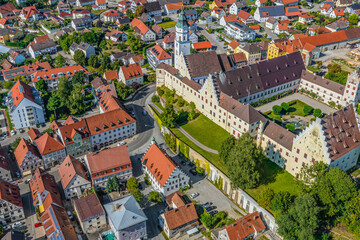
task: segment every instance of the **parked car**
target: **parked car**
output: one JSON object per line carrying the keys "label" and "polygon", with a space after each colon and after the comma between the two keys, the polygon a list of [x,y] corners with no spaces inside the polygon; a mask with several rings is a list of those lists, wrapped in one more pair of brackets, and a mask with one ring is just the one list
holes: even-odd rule
{"label": "parked car", "polygon": [[11,130],[11,135],[16,135],[16,131],[15,130]]}
{"label": "parked car", "polygon": [[212,210],[213,210],[217,207],[214,206],[210,206],[204,209],[208,212],[210,212]]}
{"label": "parked car", "polygon": [[207,203],[203,204],[203,207],[206,208],[212,205],[212,202],[205,202]]}
{"label": "parked car", "polygon": [[35,228],[41,227],[42,225],[42,223],[38,222],[34,224]]}
{"label": "parked car", "polygon": [[121,142],[117,144],[117,146],[121,146],[126,144],[126,142]]}
{"label": "parked car", "polygon": [[218,213],[218,212],[219,211],[216,210],[209,212],[210,215],[214,215]]}
{"label": "parked car", "polygon": [[142,113],[144,116],[147,114],[146,110],[143,110]]}
{"label": "parked car", "polygon": [[13,227],[10,225],[5,225],[7,226],[3,226],[4,231],[7,231],[11,229]]}
{"label": "parked car", "polygon": [[192,198],[193,199],[197,197],[198,195],[199,197],[199,193],[197,192],[196,192],[192,194],[191,193],[190,198]]}
{"label": "parked car", "polygon": [[14,228],[18,227],[24,224],[23,222],[17,222],[13,224],[12,223],[11,227]]}

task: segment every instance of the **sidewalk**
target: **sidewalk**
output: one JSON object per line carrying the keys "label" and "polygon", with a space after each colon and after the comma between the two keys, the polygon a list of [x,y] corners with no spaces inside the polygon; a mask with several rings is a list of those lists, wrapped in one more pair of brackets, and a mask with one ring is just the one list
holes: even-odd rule
{"label": "sidewalk", "polygon": [[272,107],[275,105],[281,105],[281,103],[286,102],[286,103],[295,100],[299,100],[309,105],[315,109],[317,108],[321,109],[323,113],[329,114],[336,111],[336,109],[332,108],[325,104],[321,102],[315,100],[299,93],[296,93],[285,97],[269,103],[256,108],[256,110],[260,111],[263,113],[270,111],[272,111]]}

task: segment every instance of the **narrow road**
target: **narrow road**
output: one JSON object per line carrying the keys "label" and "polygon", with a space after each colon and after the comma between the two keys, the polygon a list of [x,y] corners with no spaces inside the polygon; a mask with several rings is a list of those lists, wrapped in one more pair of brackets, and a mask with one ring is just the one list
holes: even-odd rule
{"label": "narrow road", "polygon": [[[206,151],[214,154],[218,154],[218,151],[210,148],[204,145],[194,138],[186,131],[181,127],[179,126],[176,127],[180,130],[181,134],[182,133],[190,140],[199,147]],[[160,113],[164,112],[159,108],[159,107],[154,104],[152,106]]]}
{"label": "narrow road", "polygon": [[216,46],[216,52],[217,54],[221,54],[226,53],[226,50],[224,50],[224,45],[219,42],[216,38],[216,35],[212,34],[210,34],[204,29],[200,31],[202,35],[203,35],[210,41],[212,46]]}

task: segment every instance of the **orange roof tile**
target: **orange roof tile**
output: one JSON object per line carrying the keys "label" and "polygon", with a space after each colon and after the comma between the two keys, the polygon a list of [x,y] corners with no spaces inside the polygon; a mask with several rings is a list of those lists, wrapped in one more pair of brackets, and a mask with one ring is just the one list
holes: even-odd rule
{"label": "orange roof tile", "polygon": [[171,230],[182,226],[186,224],[197,220],[198,216],[193,202],[188,204],[180,207],[169,211],[164,213],[164,217],[169,229]]}
{"label": "orange roof tile", "polygon": [[13,101],[14,102],[12,102],[14,106],[18,106],[19,103],[25,98],[31,101],[35,102],[35,99],[30,86],[20,80],[18,80],[8,93],[10,94]]}
{"label": "orange roof tile", "polygon": [[318,46],[325,45],[338,42],[345,41],[347,40],[347,35],[346,37],[345,31],[336,31],[338,32],[333,32],[329,33],[306,37],[299,39],[301,42],[303,46],[307,43],[310,43],[311,45]]}
{"label": "orange roof tile", "polygon": [[209,41],[207,42],[200,42],[194,43],[193,42],[192,47],[197,50],[198,49],[205,49],[212,48],[212,46],[210,42]]}
{"label": "orange roof tile", "polygon": [[305,18],[306,19],[310,18],[314,18],[314,15],[313,15],[306,13],[302,13],[299,17]]}
{"label": "orange roof tile", "polygon": [[90,137],[89,132],[89,131],[87,128],[85,120],[83,120],[83,119],[79,121],[68,125],[62,126],[59,128],[63,141],[66,146],[72,144],[74,135],[77,133],[81,135],[82,139],[86,139]]}
{"label": "orange roof tile", "polygon": [[45,71],[46,70],[40,70],[34,73],[34,77],[32,78],[32,82],[36,82],[40,80],[40,79],[44,79],[46,81],[50,81],[56,79],[57,79],[63,76],[67,77],[71,77],[76,74],[74,73],[77,71],[81,71],[81,70],[86,74],[88,73],[86,69],[79,65],[71,65],[73,66],[68,66],[57,68],[50,69]]}
{"label": "orange roof tile", "polygon": [[335,16],[339,17],[340,16],[344,16],[345,14],[343,9],[335,9],[333,10],[335,14]]}
{"label": "orange roof tile", "polygon": [[331,5],[327,4],[326,2],[321,9],[322,10],[328,11],[331,7]]}
{"label": "orange roof tile", "polygon": [[249,18],[251,16],[250,13],[247,12],[243,10],[240,10],[237,15],[237,17],[241,19],[241,20],[245,20]]}
{"label": "orange roof tile", "polygon": [[177,10],[181,9],[182,7],[183,9],[183,4],[182,2],[179,2],[175,3],[170,3],[165,5],[168,11]]}
{"label": "orange roof tile", "polygon": [[36,145],[38,148],[41,155],[44,155],[55,152],[65,149],[65,147],[58,139],[56,134],[53,138],[53,136],[46,132],[45,134],[35,140]]}
{"label": "orange roof tile", "polygon": [[49,37],[48,35],[41,35],[43,36],[38,36],[34,38],[34,42],[37,43],[43,42],[51,39]]}
{"label": "orange roof tile", "polygon": [[236,41],[234,40],[228,44],[232,49],[235,49],[241,44]]}
{"label": "orange roof tile", "polygon": [[108,71],[104,73],[104,77],[107,81],[111,81],[112,80],[117,79],[119,78],[117,70],[111,70],[113,71]]}
{"label": "orange roof tile", "polygon": [[39,137],[41,136],[40,131],[38,129],[34,128],[30,128],[28,132],[27,132],[31,140],[33,141]]}
{"label": "orange roof tile", "polygon": [[69,184],[73,178],[77,175],[90,182],[87,171],[82,163],[78,160],[70,155],[69,154],[61,164],[58,170],[58,171],[63,189],[66,189]]}
{"label": "orange roof tile", "polygon": [[235,63],[239,63],[242,62],[247,61],[247,59],[244,53],[242,52],[238,53],[233,54],[233,56]]}
{"label": "orange roof tile", "polygon": [[152,174],[162,187],[163,186],[164,186],[173,172],[177,166],[173,160],[163,151],[155,144],[152,144],[142,159],[143,164],[145,164],[147,168]]}
{"label": "orange roof tile", "polygon": [[134,18],[130,24],[136,32],[136,30],[137,28],[139,32],[143,35],[149,31],[148,25],[147,27],[143,22],[136,18]]}
{"label": "orange roof tile", "polygon": [[120,13],[117,11],[113,9],[111,9],[103,13],[103,15],[109,17],[113,17],[120,16]]}
{"label": "orange roof tile", "polygon": [[39,158],[41,158],[35,146],[33,145],[23,138],[22,138],[19,143],[17,147],[14,152],[15,158],[17,162],[19,167],[21,166],[28,152],[30,152],[35,156]]}
{"label": "orange roof tile", "polygon": [[239,219],[232,224],[229,225],[223,228],[227,231],[227,232],[229,239],[230,240],[247,239],[251,234],[255,233],[259,233],[265,230],[266,228],[258,212],[254,212],[245,216],[244,217]]}
{"label": "orange roof tile", "polygon": [[139,63],[135,63],[133,64],[125,65],[121,66],[121,67],[125,80],[129,80],[135,78],[137,78],[143,76],[143,73],[141,67]]}
{"label": "orange roof tile", "polygon": [[235,0],[214,0],[215,3],[217,7],[222,7],[226,6],[224,7],[231,5],[237,1]]}
{"label": "orange roof tile", "polygon": [[297,3],[300,1],[298,0],[282,0],[282,1],[284,5],[288,5],[293,3]]}
{"label": "orange roof tile", "polygon": [[235,15],[228,15],[223,17],[225,22],[226,23],[233,22],[237,21],[237,16]]}
{"label": "orange roof tile", "polygon": [[143,60],[144,60],[144,58],[142,54],[138,54],[140,55],[137,55],[133,57],[132,58],[135,63],[139,62]]}
{"label": "orange roof tile", "polygon": [[280,31],[284,31],[288,30],[288,25],[286,24],[278,24],[277,26],[279,30]]}
{"label": "orange roof tile", "polygon": [[160,60],[166,59],[170,59],[171,57],[160,45],[156,44],[155,46],[149,49],[149,51],[151,51],[154,55],[154,56]]}
{"label": "orange roof tile", "polygon": [[250,28],[254,30],[259,30],[260,29],[260,25],[251,25]]}

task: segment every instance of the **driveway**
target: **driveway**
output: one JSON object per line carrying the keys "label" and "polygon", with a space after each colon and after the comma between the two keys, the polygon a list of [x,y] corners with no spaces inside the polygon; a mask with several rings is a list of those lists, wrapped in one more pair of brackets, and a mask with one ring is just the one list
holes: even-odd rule
{"label": "driveway", "polygon": [[293,100],[299,100],[311,106],[315,109],[317,108],[321,109],[323,113],[329,114],[336,111],[336,109],[332,108],[327,105],[323,103],[306,96],[299,93],[296,93],[285,97],[269,103],[256,108],[259,111],[263,112],[271,111],[273,106],[276,105],[281,105],[281,103],[285,102],[289,102]]}

